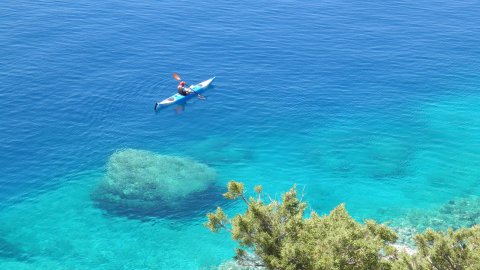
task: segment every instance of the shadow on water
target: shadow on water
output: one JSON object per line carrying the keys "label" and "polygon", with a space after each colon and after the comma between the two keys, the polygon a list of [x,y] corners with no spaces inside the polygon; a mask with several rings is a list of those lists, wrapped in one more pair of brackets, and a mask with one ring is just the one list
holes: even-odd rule
{"label": "shadow on water", "polygon": [[105,211],[106,216],[117,216],[146,221],[158,218],[179,219],[185,219],[202,217],[207,213],[215,210],[217,206],[225,206],[231,203],[221,195],[225,192],[225,188],[214,185],[203,191],[192,193],[188,197],[182,198],[177,202],[153,201],[138,201],[126,200],[114,202],[107,200],[103,200],[92,194],[92,199],[94,200],[95,206]]}
{"label": "shadow on water", "polygon": [[29,261],[32,259],[31,256],[24,251],[16,245],[13,244],[9,242],[4,239],[0,238],[0,258],[11,259],[19,261]]}
{"label": "shadow on water", "polygon": [[155,114],[159,114],[161,112],[170,111],[174,111],[176,115],[183,113],[187,104],[187,102],[180,102],[180,103],[173,105],[167,106],[163,106],[155,104],[154,106],[154,110]]}

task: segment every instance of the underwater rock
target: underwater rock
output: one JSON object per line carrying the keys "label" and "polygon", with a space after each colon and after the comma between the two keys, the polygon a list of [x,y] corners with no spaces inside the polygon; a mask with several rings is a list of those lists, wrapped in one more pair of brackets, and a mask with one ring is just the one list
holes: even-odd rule
{"label": "underwater rock", "polygon": [[114,153],[109,159],[107,166],[107,174],[92,194],[92,199],[102,208],[109,210],[144,213],[155,212],[160,209],[166,210],[181,207],[182,203],[189,200],[193,195],[205,197],[205,193],[211,191],[216,177],[215,171],[208,166],[189,159],[156,154],[148,151],[132,149],[126,149]]}
{"label": "underwater rock", "polygon": [[399,242],[405,242],[410,244],[412,238],[415,234],[423,232],[428,228],[445,231],[449,228],[451,228],[455,230],[461,228],[468,228],[480,223],[480,197],[474,196],[459,198],[448,201],[437,209],[412,210],[407,213],[404,217],[397,220],[392,224],[396,229],[399,236]]}
{"label": "underwater rock", "polygon": [[480,95],[468,95],[460,97],[446,96],[435,101],[422,104],[416,111],[415,117],[423,132],[418,134],[420,139],[416,147],[419,153],[412,160],[412,164],[415,164],[416,177],[426,179],[430,185],[438,187],[446,187],[458,194],[478,194],[478,192],[471,193],[471,188],[478,185],[480,161],[480,148],[478,144],[480,137],[479,127],[480,123]]}
{"label": "underwater rock", "polygon": [[243,261],[239,261],[235,259],[230,259],[232,260],[225,261],[216,267],[215,268],[211,268],[211,270],[267,270],[267,268],[263,266],[261,260],[256,255],[252,253],[248,253],[246,257]]}
{"label": "underwater rock", "polygon": [[413,255],[417,253],[417,250],[407,245],[403,244],[391,244],[391,246],[395,248],[398,252],[403,252],[408,254],[409,255]]}
{"label": "underwater rock", "polygon": [[13,260],[22,261],[26,261],[30,260],[30,256],[23,250],[19,247],[11,243],[4,239],[0,238],[0,258],[15,259]]}
{"label": "underwater rock", "polygon": [[398,178],[405,177],[408,173],[408,161],[413,151],[405,142],[399,139],[386,136],[375,136],[365,149],[365,155],[366,159],[364,165],[369,177],[377,179],[384,178]]}
{"label": "underwater rock", "polygon": [[266,268],[261,266],[243,266],[239,264],[234,260],[230,260],[225,262],[214,268],[209,269],[211,270],[266,270]]}
{"label": "underwater rock", "polygon": [[192,156],[201,161],[207,164],[223,164],[242,163],[246,163],[254,158],[254,152],[251,146],[239,143],[233,143],[234,139],[225,138],[218,136],[211,136],[185,148],[185,152],[190,156]]}
{"label": "underwater rock", "polygon": [[313,164],[317,164],[323,171],[332,172],[336,175],[345,178],[365,178],[379,180],[385,180],[403,178],[410,174],[409,167],[409,160],[414,151],[407,143],[400,139],[392,137],[376,135],[376,136],[367,135],[351,138],[345,135],[340,135],[337,139],[332,141],[327,145],[321,145],[312,147],[306,157]]}

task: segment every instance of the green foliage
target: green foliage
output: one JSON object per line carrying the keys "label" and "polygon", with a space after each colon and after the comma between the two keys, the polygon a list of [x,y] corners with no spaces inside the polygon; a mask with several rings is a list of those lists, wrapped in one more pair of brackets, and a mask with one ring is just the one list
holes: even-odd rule
{"label": "green foliage", "polygon": [[231,181],[227,184],[227,188],[228,192],[222,195],[228,199],[233,200],[241,196],[244,196],[244,187],[243,183],[235,182],[236,181]]}
{"label": "green foliage", "polygon": [[480,226],[477,225],[471,228],[454,231],[450,229],[446,232],[437,232],[430,229],[426,230],[425,232],[414,237],[418,250],[417,254],[411,256],[403,255],[395,266],[399,269],[441,269],[449,270],[472,269],[480,269]]}
{"label": "green foliage", "polygon": [[225,228],[228,221],[228,219],[226,215],[220,207],[217,207],[216,212],[214,213],[207,213],[208,221],[205,225],[213,232],[218,232],[220,229]]}
{"label": "green foliage", "polygon": [[[389,261],[382,259],[382,255],[387,256],[393,255],[395,250],[390,246],[397,238],[396,234],[389,228],[383,225],[379,225],[373,221],[368,221],[364,224],[357,223],[347,212],[343,204],[341,204],[331,211],[329,215],[321,217],[314,215],[309,219],[307,219],[310,229],[307,229],[307,234],[304,241],[313,242],[311,248],[319,261],[316,267],[309,269],[388,269]],[[309,241],[310,238],[314,238],[315,242]]]}
{"label": "green foliage", "polygon": [[[343,205],[338,206],[328,215],[320,216],[312,210],[309,217],[305,219],[305,212],[308,206],[298,198],[295,186],[282,195],[282,201],[273,200],[268,203],[264,202],[261,197],[262,190],[260,186],[255,187],[257,198],[245,198],[244,184],[232,181],[227,186],[228,192],[223,195],[228,199],[236,199],[240,198],[248,205],[245,214],[238,214],[229,220],[219,207],[215,213],[209,213],[206,225],[211,231],[218,232],[222,227],[231,232],[232,238],[238,242],[240,246],[236,253],[237,260],[246,264],[258,265],[260,260],[262,265],[269,269],[388,269],[390,262],[382,257],[393,255],[394,249],[390,246],[397,238],[394,232],[386,226],[377,224],[373,221],[368,221],[364,224],[360,224],[350,217]],[[246,250],[254,250],[257,260],[253,259]]]}
{"label": "green foliage", "polygon": [[[251,267],[261,266],[270,269],[284,269],[288,270],[301,269],[309,270],[324,269],[343,269],[442,270],[469,270],[480,269],[480,225],[455,231],[437,232],[430,229],[414,237],[418,250],[412,254],[397,250],[394,246],[397,236],[390,228],[370,220],[360,223],[356,221],[348,214],[344,204],[340,204],[327,215],[321,216],[312,210],[307,218],[305,214],[308,205],[298,198],[295,186],[282,195],[281,201],[272,200],[266,204],[262,199],[262,187],[257,185],[254,189],[256,197],[246,197],[243,183],[230,181],[227,187],[229,191],[223,195],[228,199],[241,199],[246,203],[247,209],[245,213],[236,215],[230,220],[220,207],[213,213],[209,213],[206,225],[213,233],[225,228],[239,244],[235,258],[240,265]],[[253,255],[247,251],[254,251]]]}

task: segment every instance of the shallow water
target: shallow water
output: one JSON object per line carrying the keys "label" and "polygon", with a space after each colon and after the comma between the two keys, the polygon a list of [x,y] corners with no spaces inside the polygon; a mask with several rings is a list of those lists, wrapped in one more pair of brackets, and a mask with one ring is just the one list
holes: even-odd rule
{"label": "shallow water", "polygon": [[[231,179],[242,181],[250,187],[260,183],[273,198],[296,183],[313,209],[324,214],[343,201],[354,218],[389,221],[401,228],[424,229],[427,225],[440,228],[466,226],[474,222],[480,189],[480,97],[478,93],[480,62],[480,9],[474,1],[438,2],[368,2],[356,3],[293,1],[212,1],[199,3],[188,1],[154,1],[135,3],[123,1],[38,1],[7,1],[0,2],[0,139],[0,269],[194,269],[214,267],[233,257],[234,244],[226,234],[214,235],[203,227],[204,213],[215,208],[217,200],[191,200],[192,214],[172,212],[165,216],[144,219],[112,214],[96,207],[90,194],[103,178],[108,157],[117,149],[134,148],[191,158],[209,165],[218,172],[217,186],[222,187]],[[153,103],[175,93],[176,82],[170,75],[177,71],[190,84],[216,75],[215,86],[206,92],[207,100],[192,99],[184,108],[169,108],[154,114]],[[227,213],[234,214],[242,209],[240,205],[226,204]]]}

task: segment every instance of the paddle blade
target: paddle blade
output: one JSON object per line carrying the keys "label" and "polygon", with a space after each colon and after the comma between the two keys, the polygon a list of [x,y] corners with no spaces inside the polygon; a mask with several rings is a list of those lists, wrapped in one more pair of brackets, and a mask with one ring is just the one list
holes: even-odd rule
{"label": "paddle blade", "polygon": [[181,80],[180,76],[176,73],[173,73],[173,76],[176,80],[181,81]]}

